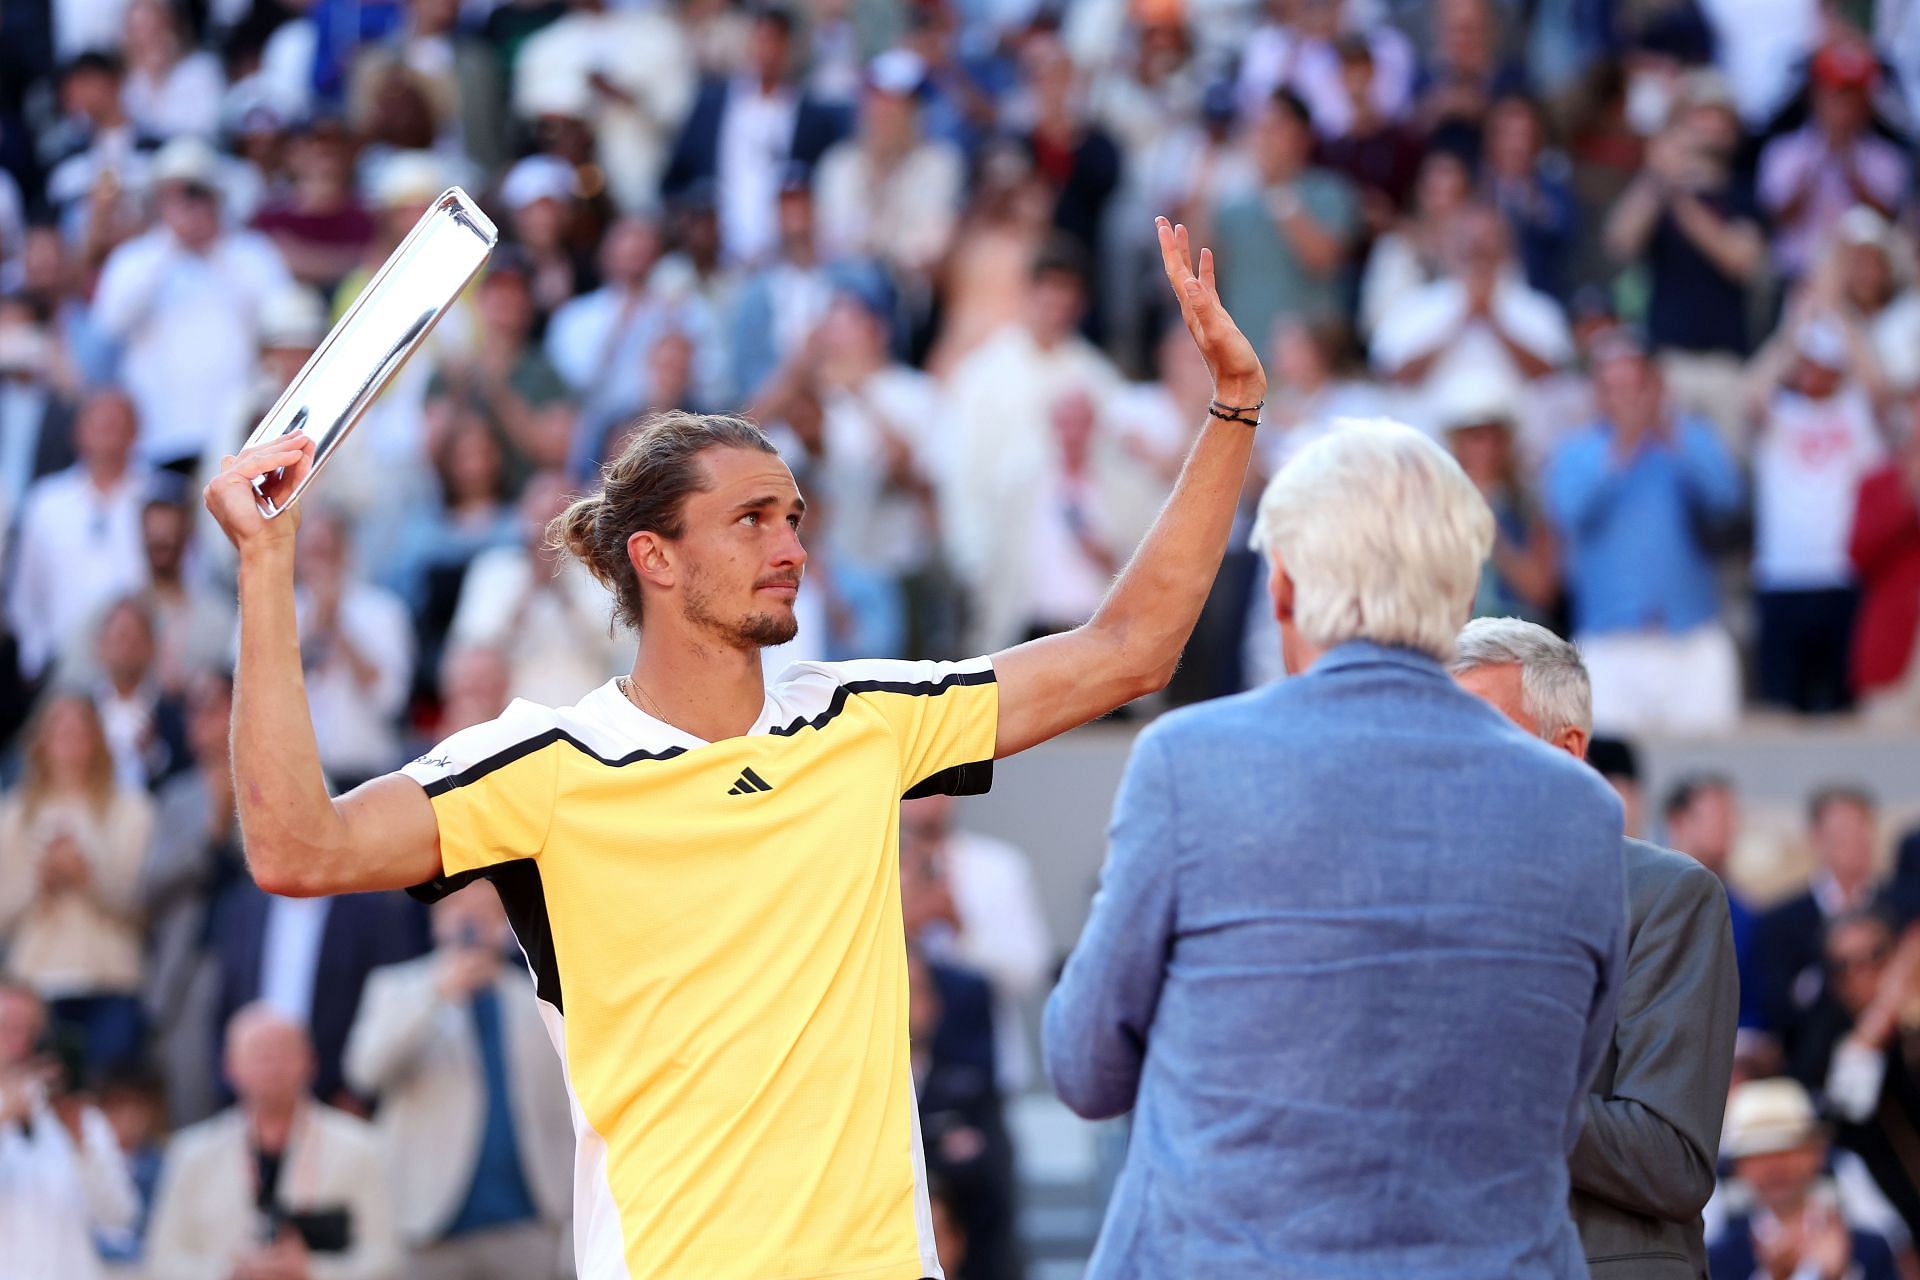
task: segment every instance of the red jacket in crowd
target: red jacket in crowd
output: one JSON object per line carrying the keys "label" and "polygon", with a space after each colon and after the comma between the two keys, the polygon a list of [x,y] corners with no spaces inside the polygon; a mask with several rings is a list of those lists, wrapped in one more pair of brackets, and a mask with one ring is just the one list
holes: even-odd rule
{"label": "red jacket in crowd", "polygon": [[1857,692],[1866,693],[1898,684],[1904,677],[1916,648],[1916,632],[1920,630],[1920,505],[1898,462],[1880,468],[1861,481],[1849,551],[1860,578],[1862,597],[1855,628],[1852,662],[1853,685]]}

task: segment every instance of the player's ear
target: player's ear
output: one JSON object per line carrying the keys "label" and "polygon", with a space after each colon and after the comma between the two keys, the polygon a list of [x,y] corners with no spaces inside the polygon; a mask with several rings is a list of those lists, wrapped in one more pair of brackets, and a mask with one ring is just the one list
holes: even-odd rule
{"label": "player's ear", "polygon": [[657,587],[668,588],[674,585],[674,567],[665,540],[653,531],[642,530],[631,534],[627,542],[627,552],[630,563],[641,580]]}

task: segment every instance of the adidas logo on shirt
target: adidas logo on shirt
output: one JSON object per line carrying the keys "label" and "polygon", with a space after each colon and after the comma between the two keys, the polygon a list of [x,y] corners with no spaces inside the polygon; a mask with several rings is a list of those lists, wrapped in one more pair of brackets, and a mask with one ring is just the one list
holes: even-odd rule
{"label": "adidas logo on shirt", "polygon": [[770,792],[773,787],[750,768],[744,768],[739,778],[727,794],[732,795],[740,795]]}

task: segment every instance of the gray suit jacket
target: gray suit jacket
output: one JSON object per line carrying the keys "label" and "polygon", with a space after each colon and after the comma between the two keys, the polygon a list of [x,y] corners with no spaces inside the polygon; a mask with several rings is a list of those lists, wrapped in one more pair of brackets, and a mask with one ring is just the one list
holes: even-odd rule
{"label": "gray suit jacket", "polygon": [[1716,1158],[1732,1061],[1740,992],[1725,891],[1716,877],[1689,857],[1629,838],[1624,850],[1630,916],[1626,972],[1612,1044],[1593,1081],[1583,1133],[1569,1160],[1572,1185],[1571,1206],[1595,1280],[1698,1280],[1708,1274],[1700,1212],[1714,1188]]}

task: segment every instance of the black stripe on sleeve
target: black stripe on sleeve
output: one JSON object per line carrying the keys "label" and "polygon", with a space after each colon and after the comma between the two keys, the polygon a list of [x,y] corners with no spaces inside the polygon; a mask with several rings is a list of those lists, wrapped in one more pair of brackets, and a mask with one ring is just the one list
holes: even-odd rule
{"label": "black stripe on sleeve", "polygon": [[988,759],[959,764],[934,773],[904,793],[903,799],[915,799],[933,795],[971,796],[985,794],[991,789],[994,761]]}
{"label": "black stripe on sleeve", "polygon": [[555,957],[551,924],[545,901],[543,883],[536,860],[521,858],[448,877],[442,876],[408,889],[409,896],[431,904],[484,878],[493,883],[534,979],[537,996],[564,1014],[557,962]]}
{"label": "black stripe on sleeve", "polygon": [[939,696],[952,688],[996,684],[996,676],[992,667],[981,670],[952,672],[939,680],[922,682],[873,680],[848,682],[837,686],[825,710],[810,718],[800,717],[786,725],[772,727],[767,731],[774,736],[791,736],[806,728],[819,729],[841,714],[849,697],[869,693],[889,693],[913,696]]}
{"label": "black stripe on sleeve", "polygon": [[450,774],[426,785],[426,793],[432,798],[479,781],[489,774],[556,743],[564,743],[608,767],[622,767],[644,761],[667,760],[686,753],[686,747],[675,746],[659,751],[636,751],[616,759],[602,756],[566,732],[556,728],[523,740],[470,766],[456,774]]}

